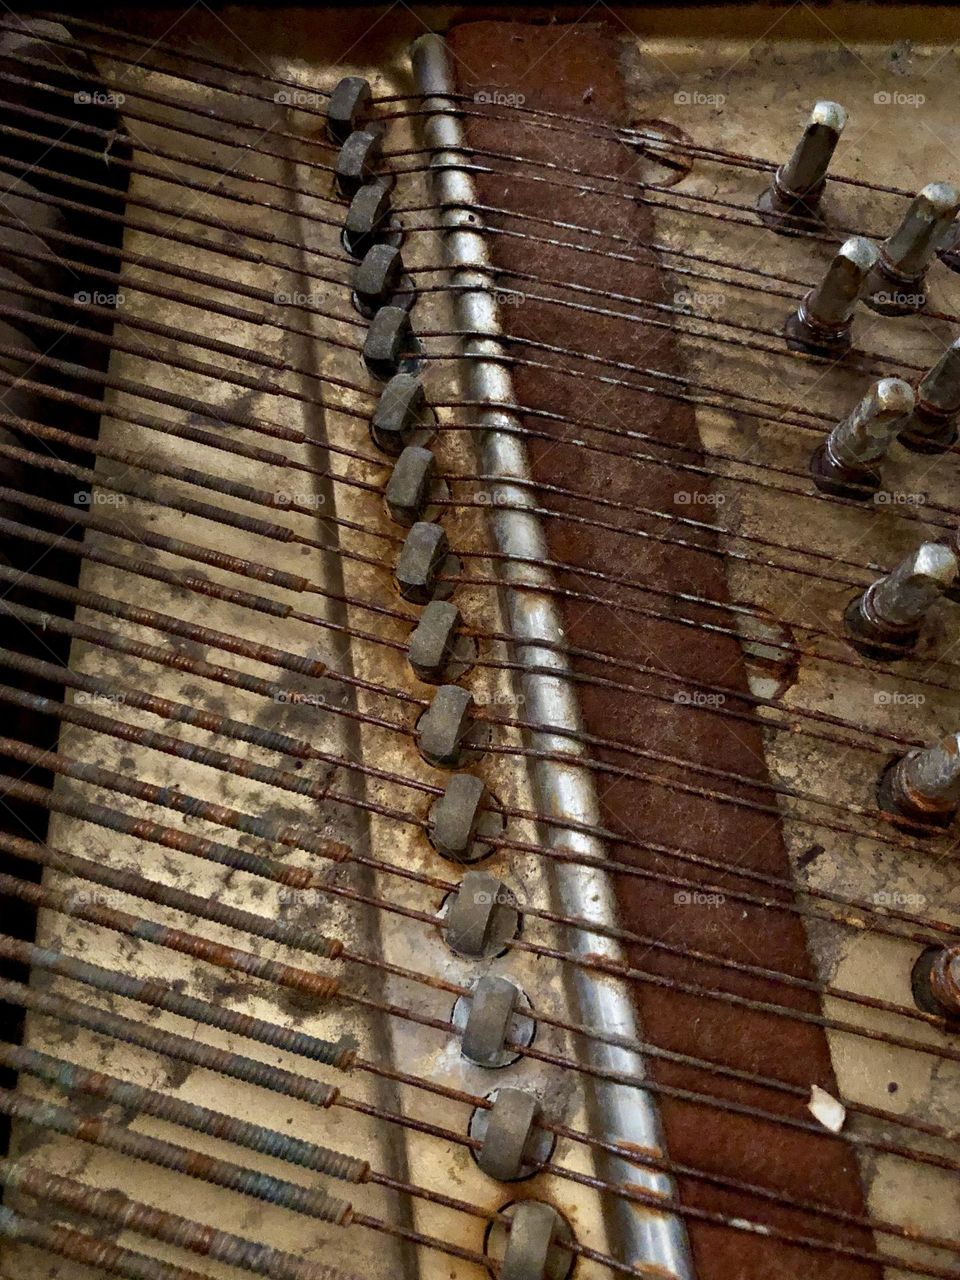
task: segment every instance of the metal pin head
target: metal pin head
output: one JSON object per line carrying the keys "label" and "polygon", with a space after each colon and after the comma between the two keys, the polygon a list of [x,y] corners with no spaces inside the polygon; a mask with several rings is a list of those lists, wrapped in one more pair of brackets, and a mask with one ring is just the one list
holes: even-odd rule
{"label": "metal pin head", "polygon": [[811,472],[815,483],[822,492],[867,501],[880,487],[882,480],[878,465],[915,406],[915,395],[909,384],[899,378],[884,378],[874,384],[847,418],[836,426],[811,459]]}
{"label": "metal pin head", "polygon": [[892,571],[877,580],[848,606],[845,618],[852,643],[863,655],[881,660],[891,660],[905,655],[912,650],[919,638],[921,626],[931,608],[954,584],[958,570],[957,557],[949,547],[938,543],[924,543]]}
{"label": "metal pin head", "polygon": [[772,229],[785,234],[798,234],[816,224],[816,214],[824,187],[829,164],[846,122],[846,112],[840,104],[829,101],[820,101],[815,104],[803,133],[788,161],[777,170],[771,185],[760,198],[757,206],[761,219]]}
{"label": "metal pin head", "polygon": [[864,291],[869,274],[878,260],[879,250],[872,241],[864,237],[852,237],[841,246],[820,283],[806,295],[796,313],[789,317],[784,328],[789,349],[824,356],[839,356],[849,349],[851,342],[852,317],[858,300]]}
{"label": "metal pin head", "polygon": [[949,1030],[956,1031],[960,1021],[960,946],[933,946],[926,947],[915,962],[911,974],[911,987],[916,1006],[922,1010],[951,1020],[954,1024]]}
{"label": "metal pin head", "polygon": [[343,143],[351,133],[361,127],[369,115],[372,103],[372,91],[368,81],[360,77],[348,76],[340,80],[330,95],[327,111],[327,132],[333,142]]}
{"label": "metal pin head", "polygon": [[898,436],[900,442],[906,447],[917,452],[933,454],[945,452],[957,441],[957,419],[960,414],[960,339],[957,339],[921,379],[917,389],[915,410]]}
{"label": "metal pin head", "polygon": [[369,130],[357,130],[350,134],[340,149],[334,168],[334,182],[339,193],[348,199],[352,198],[360,187],[373,179],[382,158],[382,138],[379,131]]}
{"label": "metal pin head", "polygon": [[881,246],[880,259],[873,271],[868,286],[867,304],[881,314],[909,314],[920,310],[926,303],[924,279],[927,268],[940,247],[960,207],[960,191],[951,183],[935,182],[927,185],[915,197],[898,227]]}
{"label": "metal pin head", "polygon": [[960,734],[954,733],[929,747],[911,750],[887,767],[881,777],[878,789],[878,802],[884,810],[919,825],[943,825],[951,819],[960,805]]}
{"label": "metal pin head", "polygon": [[401,366],[415,372],[416,353],[421,347],[412,330],[408,313],[402,307],[384,306],[377,311],[372,320],[363,345],[362,357],[368,371],[376,378],[387,381],[401,371]]}
{"label": "metal pin head", "polygon": [[362,259],[372,245],[379,242],[399,244],[401,237],[400,231],[391,225],[391,202],[389,185],[376,179],[359,187],[352,199],[347,212],[341,237],[342,245],[351,257]]}
{"label": "metal pin head", "polygon": [[398,306],[410,311],[416,300],[416,292],[411,278],[405,273],[400,249],[394,245],[383,243],[372,245],[354,272],[353,302],[360,314],[369,320],[381,306]]}

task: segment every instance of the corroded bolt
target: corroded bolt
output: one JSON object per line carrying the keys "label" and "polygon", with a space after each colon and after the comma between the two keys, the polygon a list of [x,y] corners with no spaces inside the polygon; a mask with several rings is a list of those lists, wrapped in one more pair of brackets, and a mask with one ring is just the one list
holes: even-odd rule
{"label": "corroded bolt", "polygon": [[951,270],[960,272],[960,221],[953,221],[945,230],[937,250],[938,258]]}
{"label": "corroded bolt", "polygon": [[896,378],[884,378],[875,383],[847,418],[836,426],[811,458],[810,469],[817,488],[829,494],[867,501],[880,487],[882,478],[877,467],[913,409],[915,402],[914,392],[907,382]]}
{"label": "corroded bolt", "polygon": [[881,314],[897,315],[914,313],[926,305],[925,278],[927,267],[942,244],[945,236],[960,207],[960,191],[950,183],[935,182],[924,187],[914,199],[899,226],[880,247],[880,255],[867,283],[865,299],[868,305]]}
{"label": "corroded bolt", "polygon": [[478,861],[490,853],[490,845],[475,840],[487,798],[486,789],[481,779],[470,774],[459,773],[450,778],[442,795],[432,804],[428,821],[428,838],[435,849],[443,856],[466,862]]}
{"label": "corroded bolt", "polygon": [[457,685],[443,685],[438,688],[428,708],[422,713],[416,728],[417,746],[425,760],[436,767],[454,769],[459,767],[468,736],[474,723],[475,704],[471,692]]}
{"label": "corroded bolt", "polygon": [[384,490],[384,501],[391,518],[402,525],[411,526],[420,519],[429,497],[435,469],[435,457],[431,451],[411,444],[405,448],[398,459]]}
{"label": "corroded bolt", "polygon": [[404,274],[404,267],[399,247],[384,243],[373,245],[367,252],[354,273],[353,301],[359,312],[367,318],[371,318],[380,307],[391,305],[410,310],[417,296],[409,276]]}
{"label": "corroded bolt", "polygon": [[363,347],[362,356],[367,369],[374,377],[387,381],[399,371],[401,363],[418,344],[411,327],[407,311],[400,307],[384,306],[377,311],[372,320]]}
{"label": "corroded bolt", "polygon": [[457,639],[457,631],[462,622],[458,606],[448,601],[434,600],[427,604],[410,638],[408,650],[408,659],[413,672],[419,680],[429,683],[441,683]]}
{"label": "corroded bolt", "polygon": [[372,101],[372,94],[369,82],[361,77],[348,76],[340,80],[330,95],[327,111],[327,130],[330,137],[334,142],[343,143],[351,133],[360,128],[368,117]]}
{"label": "corroded bolt", "polygon": [[856,304],[864,289],[869,273],[877,262],[879,251],[872,241],[863,237],[852,237],[843,244],[828,268],[820,284],[806,294],[799,307],[786,321],[785,332],[788,347],[792,350],[825,356],[843,355],[851,345],[852,318]]}
{"label": "corroded bolt", "polygon": [[374,443],[378,449],[391,455],[399,455],[410,441],[415,432],[426,428],[429,412],[422,383],[418,376],[408,373],[399,373],[389,380],[382,392],[370,424],[370,432]]}
{"label": "corroded bolt", "polygon": [[911,976],[911,985],[915,1002],[921,1010],[955,1020],[960,1018],[960,945],[947,947],[929,946],[921,953],[914,964]]}
{"label": "corroded bolt", "polygon": [[432,522],[417,522],[412,527],[400,551],[394,572],[395,582],[402,597],[414,603],[425,604],[431,600],[437,587],[437,580],[449,552],[449,545],[444,529],[439,524]]}
{"label": "corroded bolt", "polygon": [[957,440],[957,419],[960,414],[960,339],[957,339],[943,354],[921,380],[917,388],[915,409],[897,437],[906,448],[923,453],[941,453],[950,448]]}
{"label": "corroded bolt", "polygon": [[504,883],[496,877],[481,871],[467,871],[458,889],[448,900],[443,927],[447,944],[458,955],[475,959],[490,959],[502,953],[518,931],[519,915],[514,896]]}
{"label": "corroded bolt", "polygon": [[391,200],[389,187],[378,179],[359,187],[352,199],[346,215],[341,241],[348,254],[357,259],[362,259],[372,245],[388,237],[390,230]]}
{"label": "corroded bolt", "polygon": [[879,786],[879,803],[885,810],[918,822],[943,823],[951,818],[960,804],[960,734],[951,734],[928,748],[917,748],[907,752],[884,771]]}
{"label": "corroded bolt", "polygon": [[379,131],[357,130],[349,135],[340,150],[335,164],[334,175],[335,184],[339,193],[348,199],[352,199],[361,186],[372,180],[382,159],[382,138]]}
{"label": "corroded bolt", "polygon": [[770,228],[781,233],[794,234],[809,228],[817,211],[825,184],[827,169],[846,122],[846,111],[836,102],[821,101],[815,104],[803,133],[788,162],[776,171],[772,184],[759,198],[757,208],[762,221]]}
{"label": "corroded bolt", "polygon": [[957,558],[951,549],[941,544],[925,543],[897,566],[893,571],[877,580],[849,604],[844,615],[850,638],[855,648],[868,657],[888,660],[903,656],[911,650],[918,640],[922,623],[930,609],[955,581],[958,568]]}

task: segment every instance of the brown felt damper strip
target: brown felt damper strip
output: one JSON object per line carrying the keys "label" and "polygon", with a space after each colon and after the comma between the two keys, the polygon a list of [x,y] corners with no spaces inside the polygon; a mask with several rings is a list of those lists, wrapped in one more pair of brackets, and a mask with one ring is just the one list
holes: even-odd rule
{"label": "brown felt damper strip", "polygon": [[[600,26],[467,22],[449,34],[461,92],[491,89],[524,95],[526,103],[621,124],[629,123],[614,34]],[[860,1214],[866,1209],[855,1157],[844,1142],[665,1098],[660,1104],[669,1154],[679,1160]],[[653,1041],[676,1050],[837,1092],[828,1047],[822,1029],[640,984],[634,988],[643,1028]],[[603,775],[596,779],[605,824],[646,841],[692,843],[738,865],[788,877],[791,869],[777,818],[651,784]],[[616,889],[627,926],[806,978],[813,974],[801,921],[735,902],[684,904],[670,886],[621,877]],[[628,740],[649,748],[738,771],[761,782],[768,779],[760,730],[704,708],[628,697],[623,692],[580,686],[587,730]],[[737,640],[620,612],[616,605],[630,594],[617,589],[607,609],[562,602],[569,643],[629,658],[654,656],[672,671],[738,691],[748,689],[743,656]],[[626,569],[643,582],[719,599],[729,598],[722,561],[707,551],[645,543],[613,531],[548,520],[545,530],[553,559],[585,567]],[[531,465],[537,480],[688,515],[691,504],[676,494],[709,493],[709,483],[689,473],[579,450],[557,426],[554,442],[531,440]],[[634,426],[685,446],[701,446],[692,407],[520,366],[514,372],[518,403],[609,426]],[[759,1236],[688,1221],[698,1280],[876,1280],[879,1269],[835,1254],[798,1248]],[[506,333],[680,372],[682,366],[673,333],[527,301],[500,307]],[[532,241],[495,236],[490,247],[496,266],[667,301],[665,275],[652,257],[639,248],[631,264]],[[476,175],[479,199],[486,204],[551,216],[646,241],[656,239],[648,208],[524,180],[520,166],[509,165],[509,175]],[[535,118],[518,113],[515,122],[467,117],[465,127],[470,144],[570,165],[637,178],[638,155],[617,141],[538,130]],[[690,1180],[679,1185],[685,1203],[866,1249],[874,1247],[870,1233]],[[798,1100],[653,1059],[647,1065],[655,1079],[810,1119]],[[816,994],[726,971],[720,979],[727,990],[817,1012]],[[629,961],[665,975],[715,985],[717,974],[690,959],[631,948]],[[655,867],[668,861],[618,843],[609,852],[619,860]],[[559,576],[561,586],[582,590],[583,581],[572,571]],[[698,518],[709,519],[710,503],[696,503]],[[574,660],[578,670],[595,671],[588,660]],[[541,359],[560,368],[563,362],[545,353]],[[746,884],[731,871],[726,884]],[[562,297],[548,285],[536,292]],[[676,684],[658,686],[672,696]]]}

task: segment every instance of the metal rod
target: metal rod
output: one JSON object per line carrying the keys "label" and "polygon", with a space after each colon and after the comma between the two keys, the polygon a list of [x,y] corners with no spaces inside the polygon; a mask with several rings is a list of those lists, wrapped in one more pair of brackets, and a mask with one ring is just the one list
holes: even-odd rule
{"label": "metal rod", "polygon": [[[436,188],[448,229],[445,245],[454,282],[474,287],[457,291],[456,304],[461,324],[471,335],[464,347],[478,355],[470,367],[471,391],[479,400],[512,401],[511,380],[499,361],[484,360],[500,350],[488,254],[481,235],[467,228],[467,216],[457,207],[474,200],[471,180],[461,168],[464,139],[448,95],[454,84],[449,54],[443,38],[427,35],[416,42],[411,55],[427,118],[425,128],[438,168]],[[505,594],[513,631],[526,642],[518,651],[519,661],[555,670],[554,679],[532,674],[521,681],[542,725],[557,724],[577,732],[581,727],[576,695],[564,677],[566,665],[553,650],[536,647],[541,635],[554,642],[562,636],[559,618],[548,596],[537,593],[545,574],[538,568],[508,565]],[[679,1218],[661,1214],[640,1215],[627,1206],[616,1214],[629,1259],[660,1262],[676,1277],[691,1277],[689,1250]],[[544,762],[532,772],[534,787],[544,811],[596,820],[600,814],[589,773],[571,763],[560,769]],[[609,1083],[596,1088],[595,1099],[605,1130],[644,1148],[663,1145],[658,1119],[651,1104],[639,1105],[637,1095]],[[582,1012],[592,1021],[636,1039],[636,1022],[628,995],[614,983],[600,983],[577,967],[574,985]],[[591,902],[600,921],[608,924],[614,917],[611,887],[603,872],[565,865],[557,868],[556,881],[565,909]],[[530,474],[525,454],[514,437],[499,430],[501,419],[513,424],[515,417],[490,409],[480,417],[487,427],[483,443],[484,471],[504,477]],[[537,519],[520,511],[498,512],[494,509],[494,533],[501,548],[509,554],[521,548],[534,560],[547,550]],[[607,1044],[593,1049],[590,1060],[641,1075],[642,1067],[635,1054]],[[561,840],[597,859],[605,852],[594,840],[548,830],[546,839],[553,847]],[[619,960],[619,948],[609,936],[582,933],[582,949]],[[495,491],[522,508],[529,499],[525,491],[502,482]],[[654,1192],[672,1194],[670,1179],[648,1174],[643,1181]],[[615,1161],[610,1181],[636,1179],[636,1170]],[[519,578],[533,589],[520,595],[510,589]],[[554,740],[546,733],[535,739],[550,747]]]}
{"label": "metal rod", "polygon": [[73,1214],[94,1219],[100,1228],[105,1224],[122,1231],[131,1231],[195,1253],[202,1257],[263,1276],[270,1280],[357,1280],[324,1263],[312,1262],[274,1248],[148,1205],[131,1198],[118,1188],[98,1188],[33,1166],[20,1159],[1,1159],[0,1164],[0,1183],[14,1193],[22,1193],[59,1206]]}

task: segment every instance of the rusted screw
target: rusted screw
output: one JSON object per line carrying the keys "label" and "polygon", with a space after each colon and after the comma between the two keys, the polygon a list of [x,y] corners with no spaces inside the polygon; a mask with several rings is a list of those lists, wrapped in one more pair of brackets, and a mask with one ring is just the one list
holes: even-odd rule
{"label": "rusted screw", "polygon": [[875,383],[846,419],[837,425],[811,458],[810,469],[815,484],[822,493],[867,501],[881,486],[882,478],[878,465],[903,426],[915,403],[914,391],[905,381],[895,378],[884,378]]}
{"label": "rusted screw", "polygon": [[880,256],[868,282],[865,300],[870,307],[881,314],[896,315],[915,313],[926,304],[925,279],[927,267],[944,241],[945,236],[960,207],[960,191],[951,183],[935,182],[924,187],[914,199],[899,226],[880,247]]}
{"label": "rusted screw", "polygon": [[797,311],[787,319],[784,330],[788,347],[795,351],[824,356],[840,356],[851,346],[852,317],[858,300],[863,291],[870,272],[878,260],[879,251],[872,241],[863,237],[852,237],[841,246],[820,283],[804,297]]}
{"label": "rusted screw", "polygon": [[827,169],[846,122],[846,111],[838,103],[821,100],[815,104],[803,133],[788,161],[776,171],[772,184],[760,197],[757,206],[760,218],[769,228],[783,234],[797,234],[814,226],[826,180]]}
{"label": "rusted screw", "polygon": [[958,433],[956,424],[960,409],[960,339],[957,339],[943,354],[921,380],[917,388],[915,409],[897,438],[906,447],[917,452],[934,454],[944,452],[956,442]]}
{"label": "rusted screw", "polygon": [[887,768],[881,778],[878,795],[880,806],[887,811],[921,824],[943,825],[951,820],[960,804],[960,734],[955,733],[944,738],[930,747],[911,750]]}
{"label": "rusted screw", "polygon": [[888,574],[881,577],[850,603],[844,615],[850,639],[856,649],[868,657],[888,661],[906,655],[917,643],[923,621],[930,609],[955,581],[958,568],[957,558],[949,547],[935,543],[925,543]]}

